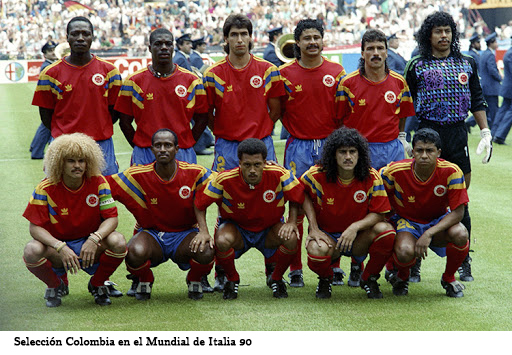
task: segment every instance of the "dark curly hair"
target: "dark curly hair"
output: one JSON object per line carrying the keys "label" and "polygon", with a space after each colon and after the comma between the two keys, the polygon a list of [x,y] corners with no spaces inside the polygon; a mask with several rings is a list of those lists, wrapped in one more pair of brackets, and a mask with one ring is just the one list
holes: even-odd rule
{"label": "dark curly hair", "polygon": [[[299,41],[301,35],[305,30],[310,29],[314,29],[318,30],[323,38],[324,36],[324,28],[322,23],[320,20],[307,18],[309,19],[304,19],[299,21],[294,31],[294,37],[295,41]],[[295,44],[293,44],[294,54],[297,59],[301,58],[300,48]]]}
{"label": "dark curly hair", "polygon": [[423,57],[432,57],[431,37],[433,28],[440,26],[451,26],[452,38],[450,46],[451,55],[459,58],[463,57],[460,51],[460,42],[459,40],[460,34],[457,30],[457,27],[455,22],[451,15],[445,12],[438,11],[429,15],[425,20],[418,31],[416,36],[416,40],[418,44],[419,54]]}
{"label": "dark curly hair", "polygon": [[241,160],[243,154],[252,155],[261,154],[264,160],[267,158],[267,148],[264,142],[259,139],[253,138],[249,138],[241,142],[240,142],[237,148],[237,155],[239,160]]}
{"label": "dark curly hair", "polygon": [[369,177],[370,173],[371,162],[369,152],[368,142],[356,129],[343,127],[336,130],[328,136],[323,147],[321,159],[317,162],[325,173],[328,182],[336,182],[338,175],[338,167],[336,157],[336,152],[339,147],[355,147],[358,151],[358,161],[354,170],[355,178],[360,181],[363,181]]}

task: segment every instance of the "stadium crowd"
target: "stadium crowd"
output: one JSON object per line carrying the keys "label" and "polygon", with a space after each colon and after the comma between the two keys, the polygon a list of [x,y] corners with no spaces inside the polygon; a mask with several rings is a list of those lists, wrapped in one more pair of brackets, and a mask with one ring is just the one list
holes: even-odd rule
{"label": "stadium crowd", "polygon": [[[221,25],[230,13],[244,13],[253,21],[255,47],[264,47],[268,42],[268,29],[283,26],[283,33],[291,33],[297,22],[306,17],[321,19],[326,29],[325,46],[351,45],[359,43],[362,35],[369,27],[381,29],[387,36],[395,33],[401,42],[400,52],[407,60],[415,46],[414,35],[425,16],[437,10],[446,11],[453,16],[464,38],[468,38],[475,32],[482,34],[484,30],[482,24],[469,22],[469,10],[470,0],[451,0],[447,1],[429,0],[341,0],[333,1],[313,0],[309,1],[299,0],[243,0],[170,0],[159,2],[145,2],[141,0],[81,0],[79,4],[86,5],[78,9],[67,7],[71,3],[64,0],[2,0],[1,4],[0,45],[0,59],[15,58],[21,59],[42,58],[41,48],[49,40],[65,43],[65,25],[73,16],[88,16],[97,30],[91,49],[95,51],[123,51],[131,56],[147,56],[147,33],[160,26],[169,29],[176,38],[187,32],[193,39],[202,37],[206,38],[210,49],[221,51],[220,46],[222,40]],[[502,39],[509,39],[512,31],[512,22],[507,25],[495,30]]]}

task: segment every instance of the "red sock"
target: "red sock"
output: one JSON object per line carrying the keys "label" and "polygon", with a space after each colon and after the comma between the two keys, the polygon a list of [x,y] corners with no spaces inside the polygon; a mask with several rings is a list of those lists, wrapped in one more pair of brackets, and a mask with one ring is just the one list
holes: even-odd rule
{"label": "red sock", "polygon": [[148,282],[153,283],[154,281],[154,276],[150,267],[152,263],[148,259],[143,265],[134,268],[126,264],[127,268],[128,271],[139,279],[139,282]]}
{"label": "red sock", "polygon": [[333,271],[331,267],[330,267],[332,259],[331,256],[313,256],[308,253],[308,265],[310,269],[314,272],[321,278],[327,278],[332,280],[333,276]]}
{"label": "red sock", "polygon": [[290,271],[301,270],[302,270],[302,262],[301,258],[302,252],[302,248],[303,242],[302,244],[303,234],[303,225],[304,215],[299,215],[297,218],[297,227],[299,231],[298,242],[297,241],[298,246],[296,250],[297,250],[291,262],[290,267]]}
{"label": "red sock", "polygon": [[293,259],[296,254],[296,250],[290,250],[285,247],[282,244],[278,249],[275,254],[277,260],[275,268],[272,274],[272,280],[281,280],[284,274],[290,265]]}
{"label": "red sock", "polygon": [[455,273],[458,269],[466,257],[468,253],[469,249],[469,240],[465,245],[461,247],[456,245],[452,243],[448,243],[446,247],[446,264],[445,271],[442,276],[442,280],[449,283],[455,281]]}
{"label": "red sock", "polygon": [[189,263],[191,267],[187,275],[187,280],[193,282],[200,282],[202,277],[210,272],[213,266],[213,260],[211,263],[205,264],[201,264],[196,261],[197,260],[191,259],[190,259]]}
{"label": "red sock", "polygon": [[380,273],[384,266],[391,256],[393,252],[394,240],[396,233],[394,230],[388,230],[378,235],[374,238],[372,243],[369,249],[370,258],[363,272],[362,276],[362,280],[367,280],[370,275],[376,275]]}
{"label": "red sock", "polygon": [[410,273],[410,269],[416,262],[416,258],[413,258],[410,262],[406,263],[401,263],[398,259],[395,253],[393,253],[393,261],[396,266],[398,271],[397,275],[401,280],[406,281],[409,279]]}
{"label": "red sock", "polygon": [[331,268],[340,268],[340,263],[341,257],[339,258],[331,264]]}
{"label": "red sock", "polygon": [[67,273],[63,273],[65,274],[59,276],[59,277],[65,285],[69,285],[69,282]]}
{"label": "red sock", "polygon": [[103,286],[105,281],[109,279],[109,278],[123,261],[127,253],[127,250],[121,253],[115,253],[112,251],[107,249],[104,253],[100,255],[98,268],[91,279],[91,284],[96,287]]}
{"label": "red sock", "polygon": [[386,263],[385,268],[386,266],[386,269],[391,271],[391,270],[395,269],[396,265],[394,264],[394,260],[392,256],[391,256]]}
{"label": "red sock", "polygon": [[28,270],[47,285],[48,288],[55,288],[59,286],[61,282],[60,279],[52,268],[51,262],[45,258],[41,258],[40,260],[35,263],[29,263],[24,259],[25,264]]}
{"label": "red sock", "polygon": [[215,246],[216,260],[216,264],[222,267],[227,277],[228,281],[239,281],[240,277],[235,267],[235,252],[233,248],[231,248],[225,252],[220,252]]}

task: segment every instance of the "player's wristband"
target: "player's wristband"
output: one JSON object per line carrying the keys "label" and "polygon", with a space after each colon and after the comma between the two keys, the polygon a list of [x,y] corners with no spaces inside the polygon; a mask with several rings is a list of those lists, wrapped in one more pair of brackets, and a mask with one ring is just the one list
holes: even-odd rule
{"label": "player's wristband", "polygon": [[100,241],[104,238],[103,237],[100,233],[96,231],[96,232],[91,233],[99,238],[99,242]]}
{"label": "player's wristband", "polygon": [[101,240],[96,234],[92,233],[91,234],[88,238],[90,240],[97,245],[99,245]]}
{"label": "player's wristband", "polygon": [[54,249],[59,253],[67,244],[65,242],[61,241],[59,241],[59,242],[55,244]]}

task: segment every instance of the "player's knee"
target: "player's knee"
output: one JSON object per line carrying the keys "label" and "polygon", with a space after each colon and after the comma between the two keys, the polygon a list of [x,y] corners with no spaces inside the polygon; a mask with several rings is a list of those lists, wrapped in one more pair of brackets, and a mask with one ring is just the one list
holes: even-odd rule
{"label": "player's knee", "polygon": [[385,232],[390,230],[394,230],[393,226],[390,224],[386,222],[379,222],[375,224],[373,228],[373,231],[375,235],[378,235]]}
{"label": "player's knee", "polygon": [[311,241],[308,246],[307,249],[308,254],[312,255],[313,256],[325,256],[329,255],[331,249],[325,242],[321,241],[317,242],[315,241]]}
{"label": "player's knee", "polygon": [[193,259],[199,263],[205,265],[203,264],[208,264],[212,262],[214,259],[215,253],[214,249],[209,246],[209,244],[207,244],[202,252],[198,252],[194,255]]}
{"label": "player's knee", "polygon": [[35,262],[41,259],[43,256],[45,252],[46,248],[46,246],[40,242],[35,240],[31,240],[31,241],[27,243],[24,249],[23,256],[24,259],[28,262]]}
{"label": "player's knee", "polygon": [[394,251],[399,262],[403,263],[407,263],[411,261],[414,257],[415,255],[414,244],[410,243],[395,243],[394,250]]}
{"label": "player's knee", "polygon": [[116,231],[113,231],[112,233],[108,235],[107,240],[108,249],[116,253],[121,253],[125,251],[126,249],[126,241],[124,236],[120,233]]}
{"label": "player's knee", "polygon": [[126,262],[131,266],[136,266],[144,262],[150,258],[150,252],[144,243],[139,243],[135,242],[128,245],[128,251],[126,257]]}
{"label": "player's knee", "polygon": [[469,239],[469,235],[468,231],[465,226],[461,223],[458,223],[458,224],[450,228],[448,232],[448,236],[449,240],[448,241],[454,244],[459,246],[463,246],[467,243]]}

